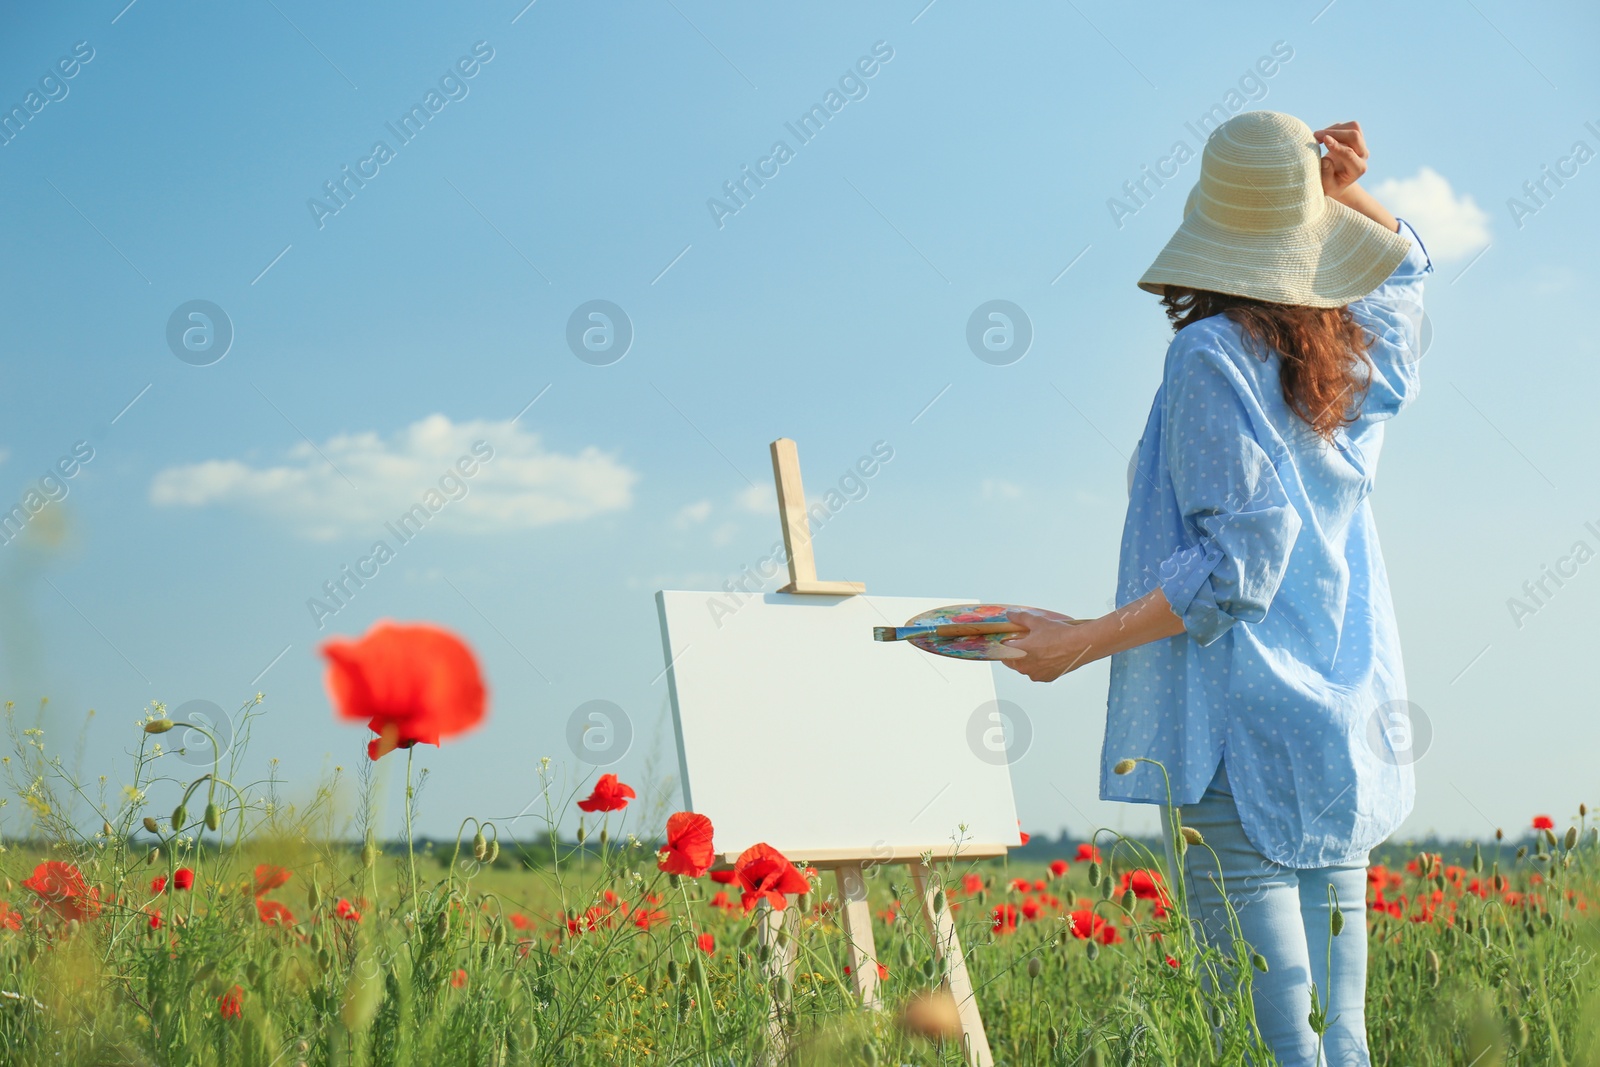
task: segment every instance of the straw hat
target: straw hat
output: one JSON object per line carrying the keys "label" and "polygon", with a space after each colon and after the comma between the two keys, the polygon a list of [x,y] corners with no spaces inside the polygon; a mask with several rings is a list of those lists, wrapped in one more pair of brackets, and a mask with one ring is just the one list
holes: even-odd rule
{"label": "straw hat", "polygon": [[1160,295],[1165,284],[1207,290],[1275,303],[1336,308],[1365,295],[1385,281],[1409,250],[1407,239],[1323,194],[1320,170],[1320,147],[1307,124],[1290,115],[1268,111],[1250,111],[1237,115],[1214,130],[1204,147],[1199,178],[1185,206],[1183,222],[1138,282],[1139,288]]}

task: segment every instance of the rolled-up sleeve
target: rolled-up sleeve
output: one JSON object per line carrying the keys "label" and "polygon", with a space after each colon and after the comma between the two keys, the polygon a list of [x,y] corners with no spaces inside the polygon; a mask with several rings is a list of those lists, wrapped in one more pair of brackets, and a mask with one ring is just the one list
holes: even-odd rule
{"label": "rolled-up sleeve", "polygon": [[1166,386],[1165,452],[1186,535],[1193,539],[1164,560],[1158,570],[1159,585],[1190,635],[1203,646],[1214,642],[1236,622],[1255,623],[1264,619],[1285,574],[1302,520],[1290,503],[1270,456],[1259,442],[1225,359],[1198,349],[1175,353]]}
{"label": "rolled-up sleeve", "polygon": [[1349,305],[1350,311],[1371,337],[1368,350],[1370,377],[1360,412],[1370,419],[1392,418],[1420,395],[1420,362],[1428,344],[1423,303],[1424,279],[1435,270],[1419,236],[1407,220],[1400,219],[1398,232],[1410,242],[1410,249],[1388,278],[1370,293]]}

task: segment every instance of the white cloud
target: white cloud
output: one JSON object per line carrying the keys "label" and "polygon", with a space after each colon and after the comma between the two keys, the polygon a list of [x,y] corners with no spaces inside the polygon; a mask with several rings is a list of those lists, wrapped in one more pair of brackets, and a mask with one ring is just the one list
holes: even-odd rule
{"label": "white cloud", "polygon": [[758,514],[775,514],[777,509],[776,490],[771,484],[760,484],[748,487],[737,494],[735,500],[740,508]]}
{"label": "white cloud", "polygon": [[[305,537],[321,540],[350,535],[381,536],[384,523],[394,521],[417,505],[448,514],[447,527],[460,532],[501,532],[579,520],[629,507],[638,473],[592,446],[570,455],[547,450],[536,435],[507,420],[456,422],[434,413],[386,439],[374,432],[338,435],[316,446],[307,441],[290,448],[282,464],[257,467],[235,459],[216,459],[164,469],[151,481],[150,502],[165,506],[230,506],[282,520]],[[465,456],[472,475],[463,477],[455,466]]]}
{"label": "white cloud", "polygon": [[687,505],[679,509],[674,519],[674,526],[681,529],[704,522],[710,515],[712,506],[709,500],[703,500]]}
{"label": "white cloud", "polygon": [[1490,242],[1489,217],[1470,195],[1454,193],[1448,180],[1429,167],[1423,166],[1414,177],[1405,179],[1388,179],[1375,185],[1371,191],[1391,212],[1413,224],[1432,258],[1439,261],[1460,259],[1478,251]]}

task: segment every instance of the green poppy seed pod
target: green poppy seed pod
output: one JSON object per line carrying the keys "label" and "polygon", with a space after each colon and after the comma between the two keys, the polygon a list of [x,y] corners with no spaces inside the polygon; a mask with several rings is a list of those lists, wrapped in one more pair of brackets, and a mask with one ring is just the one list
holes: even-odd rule
{"label": "green poppy seed pod", "polygon": [[1252,953],[1251,962],[1255,969],[1262,973],[1268,973],[1268,962],[1264,956],[1259,953]]}
{"label": "green poppy seed pod", "polygon": [[776,992],[777,998],[781,1001],[786,1001],[790,998],[791,992],[791,984],[789,978],[785,975],[780,975],[776,984]]}
{"label": "green poppy seed pod", "polygon": [[1335,908],[1332,912],[1330,919],[1330,929],[1332,936],[1336,937],[1340,935],[1344,927],[1345,922],[1342,910]]}
{"label": "green poppy seed pod", "polygon": [[472,850],[474,858],[481,862],[486,858],[488,849],[486,839],[481,830],[475,833],[472,844]]}
{"label": "green poppy seed pod", "polygon": [[1440,984],[1441,976],[1441,961],[1436,951],[1428,949],[1425,956],[1432,986],[1436,987]]}
{"label": "green poppy seed pod", "polygon": [[160,847],[152,847],[146,855],[146,861],[147,865],[153,865],[160,857]]}
{"label": "green poppy seed pod", "polygon": [[1091,888],[1097,886],[1101,879],[1101,867],[1098,861],[1092,861],[1089,867],[1088,874],[1088,883]]}
{"label": "green poppy seed pod", "polygon": [[617,974],[609,974],[605,980],[605,985],[609,987],[615,987],[621,979],[621,975]]}
{"label": "green poppy seed pod", "polygon": [[599,834],[599,841],[601,846],[604,847],[608,844],[610,837],[608,827],[603,826]]}
{"label": "green poppy seed pod", "polygon": [[204,823],[207,829],[214,832],[218,830],[220,826],[220,811],[215,803],[208,803],[204,810]]}
{"label": "green poppy seed pod", "polygon": [[181,803],[175,807],[171,817],[171,825],[174,832],[181,831],[187,824],[187,812],[184,805]]}
{"label": "green poppy seed pod", "polygon": [[1029,959],[1027,965],[1027,974],[1030,979],[1037,979],[1041,976],[1043,967],[1042,961],[1039,957],[1035,956]]}
{"label": "green poppy seed pod", "polygon": [[776,940],[779,948],[787,948],[791,940],[791,935],[789,926],[785,924],[779,928]]}
{"label": "green poppy seed pod", "polygon": [[812,902],[811,892],[807,891],[798,895],[796,903],[799,909],[802,914],[810,911]]}
{"label": "green poppy seed pod", "polygon": [[1200,831],[1192,827],[1185,826],[1181,828],[1181,835],[1186,844],[1196,846],[1201,846],[1206,843]]}
{"label": "green poppy seed pod", "polygon": [[758,931],[756,927],[752,925],[747,927],[741,934],[738,941],[739,948],[749,948],[751,944],[755,941],[758,935]]}
{"label": "green poppy seed pod", "polygon": [[361,864],[364,869],[370,869],[374,866],[378,852],[374,843],[369,839],[362,847],[360,855]]}
{"label": "green poppy seed pod", "polygon": [[1564,837],[1564,848],[1569,851],[1576,847],[1578,839],[1578,830],[1576,826],[1569,826]]}
{"label": "green poppy seed pod", "polygon": [[875,1047],[869,1043],[863,1046],[862,1051],[862,1061],[869,1067],[875,1067],[879,1062],[879,1057]]}
{"label": "green poppy seed pod", "polygon": [[1052,1049],[1058,1048],[1060,1043],[1060,1033],[1054,1025],[1047,1028],[1047,1042]]}
{"label": "green poppy seed pod", "polygon": [[27,959],[31,962],[36,961],[40,951],[39,946],[37,941],[30,941],[26,950]]}
{"label": "green poppy seed pod", "polygon": [[1131,913],[1135,910],[1137,903],[1137,896],[1131,888],[1122,893],[1121,905],[1124,911]]}
{"label": "green poppy seed pod", "polygon": [[1481,853],[1481,849],[1476,843],[1474,846],[1474,854],[1472,862],[1472,869],[1475,874],[1481,874],[1483,867],[1483,862]]}
{"label": "green poppy seed pod", "polygon": [[497,838],[489,842],[488,851],[485,862],[491,865],[495,863],[498,857],[500,849]]}
{"label": "green poppy seed pod", "polygon": [[493,927],[491,935],[491,940],[496,947],[503,947],[507,939],[507,931],[504,923],[496,922]]}
{"label": "green poppy seed pod", "polygon": [[936,916],[943,912],[945,903],[942,889],[935,889],[932,898],[932,909]]}
{"label": "green poppy seed pod", "polygon": [[1136,761],[1130,758],[1125,758],[1116,763],[1112,771],[1118,775],[1125,775],[1132,772],[1136,767]]}
{"label": "green poppy seed pod", "polygon": [[159,834],[159,824],[153,817],[145,816],[142,821],[142,824],[148,833],[155,834]]}
{"label": "green poppy seed pod", "polygon": [[760,945],[757,954],[757,959],[760,964],[765,964],[770,960],[772,951],[771,945],[765,943]]}
{"label": "green poppy seed pod", "polygon": [[307,894],[309,906],[314,910],[320,906],[322,900],[322,896],[319,884],[314,880],[308,883]]}
{"label": "green poppy seed pod", "polygon": [[148,734],[162,734],[172,729],[174,725],[172,720],[164,718],[148,721],[144,727],[144,731]]}
{"label": "green poppy seed pod", "polygon": [[689,970],[691,980],[698,984],[706,979],[705,973],[701,958],[698,955],[690,959]]}
{"label": "green poppy seed pod", "polygon": [[932,958],[924,959],[921,969],[924,975],[925,979],[932,980],[936,973],[936,965]]}
{"label": "green poppy seed pod", "polygon": [[977,903],[981,906],[985,906],[989,897],[989,892],[987,888],[984,888],[979,890],[976,896]]}
{"label": "green poppy seed pod", "polygon": [[1099,954],[1099,942],[1091,938],[1086,941],[1085,954],[1088,961],[1092,963],[1096,960]]}
{"label": "green poppy seed pod", "polygon": [[908,941],[901,941],[898,947],[897,954],[897,959],[901,966],[909,967],[913,962],[913,954]]}
{"label": "green poppy seed pod", "polygon": [[445,937],[449,934],[450,928],[450,918],[448,910],[441,910],[438,914],[435,921],[435,934],[441,938]]}
{"label": "green poppy seed pod", "polygon": [[1526,846],[1519,846],[1516,852],[1516,859],[1520,860],[1526,857],[1528,853],[1528,850]]}
{"label": "green poppy seed pod", "polygon": [[323,949],[325,942],[322,932],[320,930],[314,932],[311,937],[310,944],[314,952],[319,952]]}
{"label": "green poppy seed pod", "polygon": [[102,834],[108,838],[112,837],[114,832],[112,827],[109,821],[103,821]]}
{"label": "green poppy seed pod", "polygon": [[681,969],[676,959],[668,961],[666,972],[666,977],[669,984],[678,985],[681,977]]}
{"label": "green poppy seed pod", "polygon": [[581,845],[584,844],[587,838],[587,831],[581,819],[576,830],[576,842]]}
{"label": "green poppy seed pod", "polygon": [[1115,884],[1108,871],[1107,876],[1102,880],[1101,887],[1101,897],[1105,900],[1111,900],[1116,890]]}
{"label": "green poppy seed pod", "polygon": [[1553,830],[1548,828],[1542,831],[1542,834],[1547,846],[1552,849],[1557,846],[1557,839]]}

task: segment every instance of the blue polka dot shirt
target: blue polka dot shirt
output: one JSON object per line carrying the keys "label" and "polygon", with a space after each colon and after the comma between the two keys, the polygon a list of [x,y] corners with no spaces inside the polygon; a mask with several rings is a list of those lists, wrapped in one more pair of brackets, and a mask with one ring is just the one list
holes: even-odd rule
{"label": "blue polka dot shirt", "polygon": [[[1356,421],[1327,443],[1284,403],[1278,355],[1251,344],[1237,324],[1222,314],[1189,325],[1175,335],[1166,354],[1163,376],[1129,472],[1129,502],[1121,548],[1116,603],[1129,603],[1160,587],[1184,623],[1185,633],[1113,655],[1101,776],[1102,799],[1166,804],[1186,805],[1199,801],[1223,759],[1246,836],[1269,861],[1301,869],[1360,862],[1409,815],[1414,797],[1413,757],[1402,660],[1391,595],[1369,500],[1387,422],[1416,398],[1425,343],[1421,290],[1432,265],[1414,229],[1400,221],[1412,247],[1386,282],[1349,307],[1372,339],[1370,372]],[[1160,761],[1168,771],[1144,762],[1126,776],[1111,773],[1118,760],[1140,756]]]}

